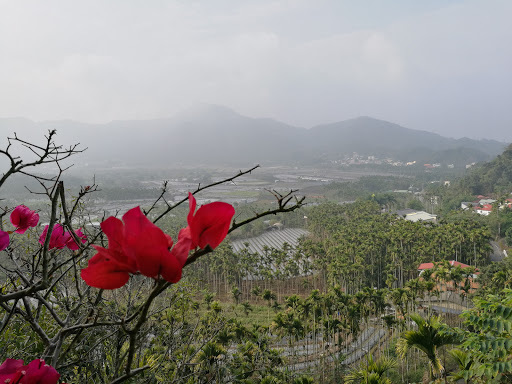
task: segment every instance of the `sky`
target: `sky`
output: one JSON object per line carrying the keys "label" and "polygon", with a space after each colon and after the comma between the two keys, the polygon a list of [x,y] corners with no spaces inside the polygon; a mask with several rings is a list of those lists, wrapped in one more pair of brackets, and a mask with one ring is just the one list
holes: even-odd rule
{"label": "sky", "polygon": [[450,137],[486,138],[512,142],[512,23],[512,0],[360,0],[150,0],[0,0],[0,117],[25,117],[36,121],[70,119],[82,122],[102,123],[114,120],[167,118],[199,102],[226,106],[246,116],[273,118],[296,126],[307,127],[368,115],[410,128],[431,131]]}

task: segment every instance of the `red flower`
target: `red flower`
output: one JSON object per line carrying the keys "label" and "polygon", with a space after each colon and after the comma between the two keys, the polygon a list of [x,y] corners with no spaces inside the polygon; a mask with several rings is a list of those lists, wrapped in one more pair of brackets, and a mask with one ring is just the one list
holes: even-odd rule
{"label": "red flower", "polygon": [[39,216],[36,212],[31,210],[27,207],[23,205],[18,205],[12,212],[10,216],[10,221],[16,228],[15,232],[22,234],[30,227],[34,227],[38,224]]}
{"label": "red flower", "polygon": [[189,213],[187,219],[191,234],[191,250],[198,246],[202,249],[209,245],[213,250],[222,242],[228,233],[232,217],[234,216],[235,211],[232,205],[222,202],[215,202],[201,206],[194,215],[196,205],[196,201],[193,195],[189,191]]}
{"label": "red flower", "polygon": [[[55,248],[59,249],[63,249],[68,241],[69,241],[70,235],[64,231],[64,227],[58,223],[54,225],[50,240],[49,249],[53,249]],[[46,225],[39,239],[39,243],[44,246],[45,241],[48,231],[48,225]]]}
{"label": "red flower", "polygon": [[2,251],[8,247],[10,242],[9,233],[4,231],[0,230],[0,251]]}
{"label": "red flower", "polygon": [[40,359],[34,360],[27,365],[23,367],[23,360],[6,359],[0,367],[0,382],[4,383],[35,384],[56,384],[61,375],[52,367],[46,364],[44,360]]}
{"label": "red flower", "polygon": [[81,277],[88,285],[103,289],[113,289],[121,287],[128,281],[130,274],[140,273],[151,278],[161,278],[174,283],[181,279],[182,268],[187,258],[190,247],[190,235],[188,229],[182,229],[178,237],[178,242],[171,251],[169,251],[173,244],[172,239],[153,223],[141,212],[140,208],[136,207],[128,211],[123,217],[123,221],[111,216],[101,224],[101,228],[108,238],[108,249],[94,245],[98,253],[89,260],[88,267],[81,271]]}
{"label": "red flower", "polygon": [[108,218],[100,225],[108,240],[108,248],[93,246],[99,252],[89,260],[88,267],[81,271],[81,277],[88,285],[103,289],[114,289],[122,287],[129,280],[130,274],[140,273],[148,277],[157,279],[162,278],[169,282],[175,283],[181,279],[182,269],[187,259],[189,251],[197,247],[204,248],[209,245],[212,249],[217,247],[227,234],[231,220],[235,212],[231,205],[219,202],[204,205],[194,214],[196,207],[196,199],[189,193],[189,213],[187,218],[188,226],[179,232],[178,241],[173,247],[172,239],[146,217],[141,211],[139,207],[133,208],[123,215],[123,221],[113,217]]}

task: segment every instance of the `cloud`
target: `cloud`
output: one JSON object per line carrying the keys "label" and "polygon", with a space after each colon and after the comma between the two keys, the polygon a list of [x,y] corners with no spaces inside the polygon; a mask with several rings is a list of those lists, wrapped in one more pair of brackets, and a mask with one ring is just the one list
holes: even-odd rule
{"label": "cloud", "polygon": [[0,63],[0,116],[24,116],[38,120],[68,118],[90,122],[101,122],[113,119],[136,119],[166,117],[197,101],[228,105],[250,116],[270,116],[295,124],[305,126],[363,115],[375,116],[416,128],[458,135],[478,136],[485,122],[492,121],[485,133],[501,139],[511,122],[505,100],[512,85],[509,70],[512,60],[512,49],[505,43],[512,38],[507,18],[512,10],[512,3],[504,0],[466,0],[413,2],[398,0],[392,4],[369,0],[364,6],[356,2],[323,0],[207,1],[70,1],[0,0],[0,49],[2,56]]}

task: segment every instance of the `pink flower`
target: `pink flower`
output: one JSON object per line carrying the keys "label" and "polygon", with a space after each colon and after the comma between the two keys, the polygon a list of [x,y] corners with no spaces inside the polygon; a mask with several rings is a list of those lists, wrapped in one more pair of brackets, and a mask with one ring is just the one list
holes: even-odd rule
{"label": "pink flower", "polygon": [[123,214],[123,221],[111,216],[101,224],[101,228],[108,238],[108,248],[92,246],[99,252],[89,260],[88,267],[81,271],[81,276],[88,285],[103,289],[113,289],[122,287],[128,281],[130,274],[140,273],[151,278],[162,278],[167,281],[175,283],[181,279],[182,268],[187,258],[190,247],[190,237],[187,229],[182,229],[179,234],[177,244],[170,250],[173,245],[172,239],[153,223],[141,212],[140,208],[136,207]]}
{"label": "pink flower", "polygon": [[[50,238],[49,249],[55,249],[53,248],[62,249],[67,245],[65,244],[70,240],[70,235],[64,231],[64,227],[58,223],[54,225],[52,233]],[[46,225],[39,239],[39,243],[44,246],[45,241],[48,231],[49,226]]]}
{"label": "pink flower", "polygon": [[223,202],[215,202],[201,206],[194,215],[196,207],[196,200],[193,195],[189,191],[189,212],[187,220],[191,235],[191,250],[198,246],[202,249],[209,245],[213,250],[222,242],[228,233],[232,218],[235,213],[233,206]]}
{"label": "pink flower", "polygon": [[0,364],[0,382],[5,383],[9,378],[13,383],[16,376],[18,369],[22,368],[23,366],[23,360],[8,359],[7,358],[1,366]]}
{"label": "pink flower", "polygon": [[[79,245],[75,242],[74,238],[68,233],[66,233],[66,234],[68,238],[66,241],[66,245],[69,249],[73,250],[77,250],[79,249]],[[74,232],[75,233],[82,243],[85,243],[87,239],[87,236],[83,233],[81,228]]]}
{"label": "pink flower", "polygon": [[31,210],[27,207],[23,205],[18,205],[12,212],[10,216],[10,221],[16,228],[15,232],[22,234],[30,227],[34,227],[38,224],[39,216],[36,212]]}
{"label": "pink flower", "polygon": [[6,249],[9,246],[10,242],[9,233],[4,231],[0,230],[0,251],[2,251]]}
{"label": "pink flower", "polygon": [[[62,249],[67,246],[70,250],[78,250],[79,248],[75,241],[69,232],[65,231],[63,226],[57,222],[54,226],[50,240],[49,249]],[[75,233],[82,243],[86,243],[87,236],[83,233],[81,228],[77,230],[76,229]],[[43,246],[48,232],[48,225],[46,225],[39,239],[39,243]]]}
{"label": "pink flower", "polygon": [[2,383],[37,384],[57,384],[60,374],[52,367],[46,364],[44,360],[40,359],[34,360],[24,367],[23,360],[6,359],[0,367],[0,382]]}

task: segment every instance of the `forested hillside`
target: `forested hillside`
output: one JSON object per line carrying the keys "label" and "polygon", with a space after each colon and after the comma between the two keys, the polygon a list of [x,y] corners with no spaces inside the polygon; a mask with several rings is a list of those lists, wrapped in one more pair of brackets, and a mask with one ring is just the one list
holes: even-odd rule
{"label": "forested hillside", "polygon": [[484,196],[502,201],[512,197],[512,143],[502,153],[492,160],[470,169],[466,175],[460,178],[449,185],[432,185],[428,187],[428,193],[439,196],[441,200],[440,207],[445,215],[451,210],[460,209],[460,203],[464,201],[469,202],[480,200],[477,196]]}
{"label": "forested hillside", "polygon": [[500,194],[512,191],[512,144],[507,147],[503,153],[499,155],[493,160],[484,164],[480,167],[476,169],[460,181],[459,186],[474,195],[479,195]]}

